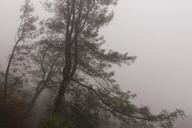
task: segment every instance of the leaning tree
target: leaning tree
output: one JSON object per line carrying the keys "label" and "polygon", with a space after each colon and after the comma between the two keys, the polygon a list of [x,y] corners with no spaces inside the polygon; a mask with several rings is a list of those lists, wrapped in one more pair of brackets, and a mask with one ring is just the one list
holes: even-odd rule
{"label": "leaning tree", "polygon": [[33,10],[33,7],[29,0],[25,0],[25,4],[21,7],[21,11],[22,13],[20,17],[20,23],[16,33],[14,41],[14,45],[12,49],[11,53],[8,59],[8,63],[6,67],[5,76],[3,84],[4,87],[3,88],[4,91],[3,92],[6,100],[7,90],[12,87],[10,87],[10,83],[11,79],[9,77],[12,71],[12,67],[15,59],[16,59],[17,53],[16,53],[19,46],[21,44],[26,41],[26,40],[30,38],[31,34],[33,33],[36,28],[34,24],[35,22],[38,18],[33,16],[32,14]]}

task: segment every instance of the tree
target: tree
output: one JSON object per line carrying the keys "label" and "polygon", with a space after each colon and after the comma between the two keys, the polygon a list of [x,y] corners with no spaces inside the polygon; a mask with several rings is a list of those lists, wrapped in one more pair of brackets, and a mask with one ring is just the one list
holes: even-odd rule
{"label": "tree", "polygon": [[4,95],[6,100],[7,91],[8,87],[8,83],[9,79],[8,78],[10,73],[10,69],[15,56],[16,48],[17,50],[18,45],[30,36],[31,32],[35,30],[34,22],[38,19],[30,14],[33,12],[33,8],[29,0],[25,0],[25,5],[21,7],[22,14],[20,18],[21,18],[21,21],[15,37],[15,43],[10,56],[8,62],[5,74],[4,89]]}
{"label": "tree", "polygon": [[[107,6],[116,4],[116,1],[113,0],[109,1],[100,1],[94,0],[88,1],[84,0],[60,1],[59,0],[55,2],[55,19],[50,19],[49,28],[55,31],[63,36],[63,39],[59,43],[61,44],[53,44],[53,47],[59,47],[64,53],[64,63],[62,69],[62,82],[60,86],[59,92],[55,101],[55,111],[60,111],[60,107],[62,103],[63,98],[67,89],[76,73],[78,67],[84,74],[90,76],[105,77],[108,82],[111,81],[110,78],[114,73],[106,73],[103,69],[112,65],[109,63],[116,63],[127,62],[134,59],[134,57],[131,57],[126,54],[120,54],[117,52],[111,51],[107,53],[102,49],[100,49],[102,42],[104,41],[103,38],[99,37],[98,34],[100,27],[110,22],[114,14],[107,11]],[[90,70],[89,73],[86,71]]]}
{"label": "tree", "polygon": [[[114,72],[110,70],[113,65],[130,64],[136,58],[127,54],[129,53],[122,54],[116,51],[102,49],[102,44],[105,42],[103,37],[99,35],[100,28],[108,24],[112,19],[114,13],[110,11],[109,7],[114,5],[118,2],[115,0],[56,0],[52,2],[45,2],[44,6],[46,10],[53,14],[53,17],[46,19],[41,22],[40,35],[36,38],[34,38],[35,43],[28,45],[31,47],[30,55],[27,59],[33,60],[32,61],[36,70],[31,73],[39,78],[36,82],[37,86],[36,91],[33,97],[28,111],[30,111],[41,92],[46,88],[54,89],[56,96],[53,109],[54,114],[62,115],[64,117],[64,121],[72,122],[74,128],[78,127],[99,127],[104,120],[103,116],[111,116],[111,118],[107,118],[107,120],[117,120],[117,123],[123,122],[123,124],[128,124],[129,127],[148,127],[152,128],[157,127],[172,127],[175,120],[179,117],[184,115],[183,111],[177,109],[175,112],[169,113],[165,111],[157,115],[152,114],[148,107],[138,107],[131,102],[131,99],[135,97],[135,95],[129,92],[123,92],[120,88],[118,84],[114,79]],[[29,47],[20,47],[26,51]],[[78,125],[80,121],[82,126]]]}

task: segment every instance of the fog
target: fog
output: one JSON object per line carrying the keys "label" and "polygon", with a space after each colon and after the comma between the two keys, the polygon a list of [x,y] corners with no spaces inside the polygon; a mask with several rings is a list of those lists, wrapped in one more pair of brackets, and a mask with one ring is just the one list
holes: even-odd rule
{"label": "fog", "polygon": [[192,36],[191,38],[192,30],[192,16],[191,18],[192,10],[192,2],[188,0],[144,0],[121,0],[115,10],[115,17],[111,24],[103,31],[108,44],[106,46],[111,48],[129,52],[132,55],[136,55],[137,57],[136,61],[131,66],[118,69],[116,76],[123,89],[128,89],[138,94],[137,102],[143,104],[148,104],[152,110],[157,111],[165,108],[169,109],[180,108],[191,114],[192,110],[192,104],[188,100],[192,95],[191,91],[192,79],[191,81],[192,71]]}
{"label": "fog", "polygon": [[[134,101],[139,105],[149,105],[154,112],[158,112],[163,109],[173,110],[177,108],[183,109],[188,113],[192,113],[192,106],[190,99],[192,96],[192,45],[192,1],[188,0],[119,0],[118,5],[114,8],[115,16],[112,22],[100,32],[105,35],[106,43],[104,47],[108,49],[114,49],[123,52],[127,52],[131,55],[137,56],[136,61],[129,66],[124,66],[120,68],[116,67],[116,78],[124,90],[130,90],[138,95],[137,99]],[[1,64],[4,64],[10,50],[13,45],[14,36],[19,22],[19,8],[23,0],[7,0],[5,1],[0,1],[0,59]],[[38,4],[38,0],[32,0],[37,4]]]}

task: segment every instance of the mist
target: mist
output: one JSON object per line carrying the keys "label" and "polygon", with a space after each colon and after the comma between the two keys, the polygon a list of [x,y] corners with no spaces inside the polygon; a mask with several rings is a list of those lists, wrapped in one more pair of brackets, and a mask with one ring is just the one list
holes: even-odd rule
{"label": "mist", "polygon": [[116,76],[124,89],[127,89],[137,93],[139,102],[150,104],[151,108],[157,111],[163,108],[181,108],[191,113],[192,104],[188,101],[186,99],[192,96],[191,92],[192,60],[191,56],[192,52],[191,48],[192,36],[191,38],[192,30],[191,18],[192,11],[191,6],[192,2],[188,0],[180,1],[182,0],[160,0],[162,1],[154,0],[149,0],[145,1],[139,0],[135,0],[123,1],[121,0],[115,10],[115,17],[111,24],[104,30],[104,33],[107,43],[106,47],[115,48],[125,52],[126,51],[132,55],[136,55],[137,57],[136,61],[131,66],[118,69]]}
{"label": "mist", "polygon": [[[118,82],[123,90],[129,90],[132,92],[137,94],[137,98],[133,101],[140,106],[144,105],[148,105],[153,112],[157,113],[164,109],[171,111],[177,108],[182,109],[189,115],[192,113],[192,105],[189,99],[192,97],[192,55],[192,5],[192,1],[188,0],[123,0],[119,0],[118,5],[114,7],[114,18],[110,24],[102,29],[101,32],[105,37],[106,43],[103,47],[107,49],[114,49],[123,53],[128,52],[129,54],[137,57],[135,61],[128,66],[122,65],[122,67],[114,67],[116,73],[115,78]],[[22,3],[20,0],[8,1],[0,1],[0,14],[1,18],[0,23],[0,61],[3,68],[5,63],[7,63],[7,58],[14,43],[14,38],[19,22],[19,8]],[[39,5],[39,0],[34,0],[35,5]],[[38,14],[41,15],[42,11]]]}

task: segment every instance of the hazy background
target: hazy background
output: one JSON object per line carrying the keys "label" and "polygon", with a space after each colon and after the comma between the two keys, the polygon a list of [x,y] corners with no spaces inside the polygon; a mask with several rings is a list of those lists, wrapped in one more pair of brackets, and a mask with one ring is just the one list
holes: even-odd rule
{"label": "hazy background", "polygon": [[[115,15],[114,20],[106,27],[101,31],[105,36],[107,44],[104,46],[109,49],[114,49],[123,52],[128,52],[132,55],[137,56],[137,60],[130,66],[124,66],[120,68],[117,68],[116,78],[123,89],[130,90],[139,95],[135,102],[141,105],[149,105],[154,112],[158,112],[162,109],[175,110],[173,109],[180,108],[184,110],[188,113],[192,113],[192,104],[190,99],[192,98],[192,1],[188,0],[119,0],[119,4],[115,8]],[[0,63],[4,64],[13,44],[14,36],[19,23],[19,10],[20,6],[23,2],[23,0],[5,0],[0,2]],[[37,5],[39,0],[32,0]]]}

